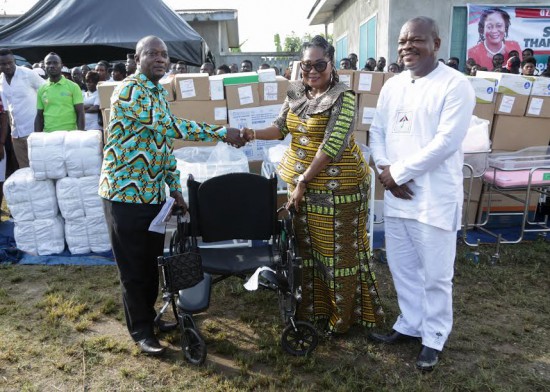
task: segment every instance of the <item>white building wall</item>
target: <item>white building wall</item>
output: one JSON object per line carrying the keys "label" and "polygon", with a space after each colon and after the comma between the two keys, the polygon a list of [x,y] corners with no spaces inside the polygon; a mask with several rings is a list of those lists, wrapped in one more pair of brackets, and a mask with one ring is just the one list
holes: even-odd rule
{"label": "white building wall", "polygon": [[550,0],[533,0],[529,1],[513,0],[450,0],[420,0],[416,2],[409,0],[344,0],[335,11],[335,17],[333,27],[333,37],[335,41],[347,33],[348,41],[348,53],[352,52],[359,53],[359,26],[373,15],[377,14],[377,57],[383,56],[387,59],[388,64],[395,61],[397,57],[397,43],[401,27],[407,20],[416,16],[425,16],[433,18],[438,23],[442,40],[441,48],[438,57],[449,58],[453,6],[465,6],[469,3],[474,4],[514,5],[533,6],[550,5]]}

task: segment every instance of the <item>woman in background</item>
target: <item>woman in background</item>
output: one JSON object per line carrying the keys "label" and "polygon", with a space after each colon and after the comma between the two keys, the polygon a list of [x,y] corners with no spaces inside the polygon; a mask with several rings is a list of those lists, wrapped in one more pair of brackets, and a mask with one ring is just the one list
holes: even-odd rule
{"label": "woman in background", "polygon": [[521,51],[519,44],[515,41],[507,40],[511,23],[509,14],[504,10],[497,8],[489,8],[482,12],[478,26],[479,40],[477,45],[469,49],[467,57],[475,60],[476,64],[489,69],[493,68],[492,60],[494,55],[498,53],[502,54],[504,58],[508,58],[508,54],[512,51]]}

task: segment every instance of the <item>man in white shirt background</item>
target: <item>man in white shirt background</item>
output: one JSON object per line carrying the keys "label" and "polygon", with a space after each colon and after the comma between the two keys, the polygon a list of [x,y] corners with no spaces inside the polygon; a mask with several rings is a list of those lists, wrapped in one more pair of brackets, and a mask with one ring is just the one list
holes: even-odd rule
{"label": "man in white shirt background", "polygon": [[13,53],[8,49],[0,49],[0,92],[5,112],[0,116],[1,126],[3,129],[7,129],[8,123],[8,116],[11,123],[11,135],[16,158],[20,168],[29,167],[27,140],[28,136],[33,132],[36,113],[37,92],[40,86],[45,84],[45,80],[32,70],[22,67],[16,65]]}
{"label": "man in white shirt background", "polygon": [[474,92],[468,80],[457,71],[438,62],[436,57],[441,42],[435,20],[420,16],[403,24],[398,41],[398,52],[407,70],[392,78],[383,86],[370,132],[373,156],[376,166],[380,171],[379,180],[385,188],[384,205],[386,247],[388,262],[396,290],[400,313],[389,335],[371,334],[373,341],[390,344],[420,338],[423,344],[415,365],[422,371],[432,370],[438,362],[439,355],[451,331],[453,315],[452,304],[452,284],[457,237],[456,232],[460,227],[463,195],[462,178],[463,155],[461,145],[469,125],[475,102]]}

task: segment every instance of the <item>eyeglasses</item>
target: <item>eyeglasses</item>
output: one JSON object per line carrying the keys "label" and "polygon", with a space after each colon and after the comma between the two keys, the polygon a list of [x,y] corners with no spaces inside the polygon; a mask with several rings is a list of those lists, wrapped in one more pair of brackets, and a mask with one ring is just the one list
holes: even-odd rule
{"label": "eyeglasses", "polygon": [[305,62],[301,61],[300,64],[300,68],[305,72],[309,72],[314,68],[316,71],[320,73],[325,71],[329,62],[330,61],[319,61],[313,64],[310,62]]}

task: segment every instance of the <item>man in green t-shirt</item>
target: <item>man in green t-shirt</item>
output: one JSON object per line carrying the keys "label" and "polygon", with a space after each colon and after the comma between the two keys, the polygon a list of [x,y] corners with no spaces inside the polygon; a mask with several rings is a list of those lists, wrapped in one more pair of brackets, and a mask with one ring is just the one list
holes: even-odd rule
{"label": "man in green t-shirt", "polygon": [[83,105],[83,97],[80,87],[75,83],[67,79],[63,76],[61,71],[63,65],[60,57],[56,54],[52,52],[47,55],[44,61],[47,73],[49,77],[47,83],[40,87],[37,93],[37,114],[35,120],[35,132],[48,132],[64,130],[84,130],[85,122],[85,117]]}

